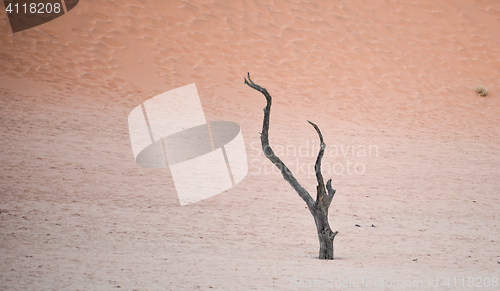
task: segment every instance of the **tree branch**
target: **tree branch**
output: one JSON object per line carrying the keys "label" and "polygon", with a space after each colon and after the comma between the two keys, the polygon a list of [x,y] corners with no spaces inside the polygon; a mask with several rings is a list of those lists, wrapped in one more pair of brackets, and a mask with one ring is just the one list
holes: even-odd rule
{"label": "tree branch", "polygon": [[275,155],[272,149],[269,144],[268,133],[269,129],[270,111],[272,102],[272,98],[266,89],[254,83],[251,79],[248,72],[248,81],[245,77],[245,84],[254,89],[262,93],[265,97],[267,101],[267,105],[264,109],[264,116],[263,127],[261,137],[261,141],[263,150],[265,155],[280,171],[283,177],[306,203],[310,211],[313,212],[314,208],[315,201],[310,195],[298,182],[289,169],[280,158]]}
{"label": "tree branch", "polygon": [[332,180],[330,178],[327,182],[326,186],[328,193],[327,197],[328,205],[330,204],[333,198],[335,193],[336,193],[336,190],[332,188],[331,183]]}
{"label": "tree branch", "polygon": [[310,121],[308,121],[315,129],[320,139],[320,148],[315,165],[315,171],[318,184],[317,189],[317,196],[316,203],[324,203],[324,202],[327,198],[323,177],[321,171],[321,161],[325,151],[326,145],[324,142],[323,137],[320,130],[317,125],[313,123]]}

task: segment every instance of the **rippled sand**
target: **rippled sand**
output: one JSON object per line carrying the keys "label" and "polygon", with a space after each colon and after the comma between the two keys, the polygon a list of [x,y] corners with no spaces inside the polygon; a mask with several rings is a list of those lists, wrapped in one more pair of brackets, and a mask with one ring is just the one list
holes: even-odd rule
{"label": "rippled sand", "polygon": [[[397,280],[422,280],[424,288],[438,276],[440,288],[448,277],[498,277],[500,161],[500,1],[379,1],[220,1],[82,0],[70,13],[38,27],[13,34],[5,12],[0,12],[0,195],[0,290],[103,290],[121,288],[128,290],[287,290],[311,280],[365,280],[354,287],[369,290],[366,280],[391,280],[397,290]],[[134,164],[126,117],[135,106],[159,93],[196,82],[207,120],[231,120],[241,125],[249,160],[249,175],[235,187],[208,200],[180,207],[169,170],[143,169]],[[315,180],[311,172],[319,139],[306,120],[314,121],[322,130],[328,147],[323,169],[325,179],[332,178],[337,193],[330,208],[330,225],[337,231],[334,262],[317,260],[318,244],[314,222],[303,202],[258,150],[265,98],[242,83],[247,72],[274,97],[270,135],[271,145],[283,149],[281,156],[314,198]],[[489,96],[480,98],[473,88],[481,84],[489,88]],[[357,153],[362,147],[377,149],[362,156]]]}

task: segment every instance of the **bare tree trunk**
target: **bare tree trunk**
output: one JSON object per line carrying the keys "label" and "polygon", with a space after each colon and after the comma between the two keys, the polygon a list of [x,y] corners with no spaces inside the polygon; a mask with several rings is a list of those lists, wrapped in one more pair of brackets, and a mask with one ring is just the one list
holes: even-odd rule
{"label": "bare tree trunk", "polygon": [[245,84],[262,93],[265,97],[267,101],[267,105],[264,109],[264,116],[263,127],[261,135],[261,141],[263,150],[266,157],[280,170],[283,177],[306,203],[310,212],[315,220],[320,247],[318,259],[334,260],[333,251],[333,241],[338,231],[333,232],[330,227],[328,221],[328,209],[334,196],[335,192],[331,185],[331,179],[327,181],[325,186],[321,170],[321,162],[326,146],[319,128],[313,123],[308,121],[315,129],[320,139],[320,148],[315,165],[315,172],[318,183],[317,188],[317,196],[315,201],[309,194],[298,182],[289,169],[274,153],[269,144],[268,136],[270,115],[270,111],[272,102],[272,98],[266,89],[252,82],[248,72],[248,81],[245,77]]}

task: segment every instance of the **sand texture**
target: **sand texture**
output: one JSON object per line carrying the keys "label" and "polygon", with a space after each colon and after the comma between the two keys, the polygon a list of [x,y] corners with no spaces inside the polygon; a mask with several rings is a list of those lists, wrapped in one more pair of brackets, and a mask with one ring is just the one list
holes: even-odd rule
{"label": "sand texture", "polygon": [[[310,290],[314,289],[409,290],[443,290],[445,278],[491,278],[500,276],[500,0],[321,1],[280,1],[82,0],[70,13],[40,26],[13,34],[2,2],[0,12],[0,290]],[[195,82],[207,120],[228,120],[241,125],[250,169],[246,178],[232,189],[200,202],[180,207],[170,171],[138,167],[133,158],[127,122],[129,111],[154,95]],[[330,226],[339,233],[335,240],[335,261],[317,260],[319,246],[313,219],[302,200],[263,155],[259,147],[265,97],[242,83],[247,72],[274,97],[269,141],[305,188],[316,198],[313,170],[319,139],[307,119],[321,127],[327,146],[322,172],[337,191],[330,208]],[[370,288],[365,283],[346,287],[298,288],[308,280],[331,281],[355,279],[393,281],[393,287]],[[396,287],[398,281],[422,280],[423,288]],[[481,97],[473,90],[481,83],[489,89],[488,97]],[[439,278],[439,288],[429,288],[428,280]],[[457,290],[469,289],[458,280]]]}

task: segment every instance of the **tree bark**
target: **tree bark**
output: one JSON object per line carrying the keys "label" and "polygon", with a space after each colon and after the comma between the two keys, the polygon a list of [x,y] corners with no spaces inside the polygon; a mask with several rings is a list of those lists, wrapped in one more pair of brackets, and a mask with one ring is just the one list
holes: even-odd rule
{"label": "tree bark", "polygon": [[264,114],[263,127],[261,135],[261,141],[263,150],[265,155],[280,171],[283,177],[292,187],[305,202],[315,221],[320,247],[318,259],[334,260],[334,254],[333,241],[338,231],[333,232],[330,227],[328,221],[328,209],[334,196],[335,192],[331,185],[331,179],[327,181],[325,186],[321,170],[321,162],[326,146],[319,128],[313,123],[308,121],[315,129],[320,139],[320,149],[316,160],[315,167],[316,178],[318,183],[317,188],[317,196],[315,201],[311,196],[298,182],[289,169],[280,158],[276,156],[269,144],[268,133],[269,129],[270,111],[272,102],[272,98],[266,89],[254,83],[250,78],[249,72],[248,75],[248,81],[245,77],[245,84],[254,89],[262,93],[265,97],[267,101],[267,105],[264,109]]}

